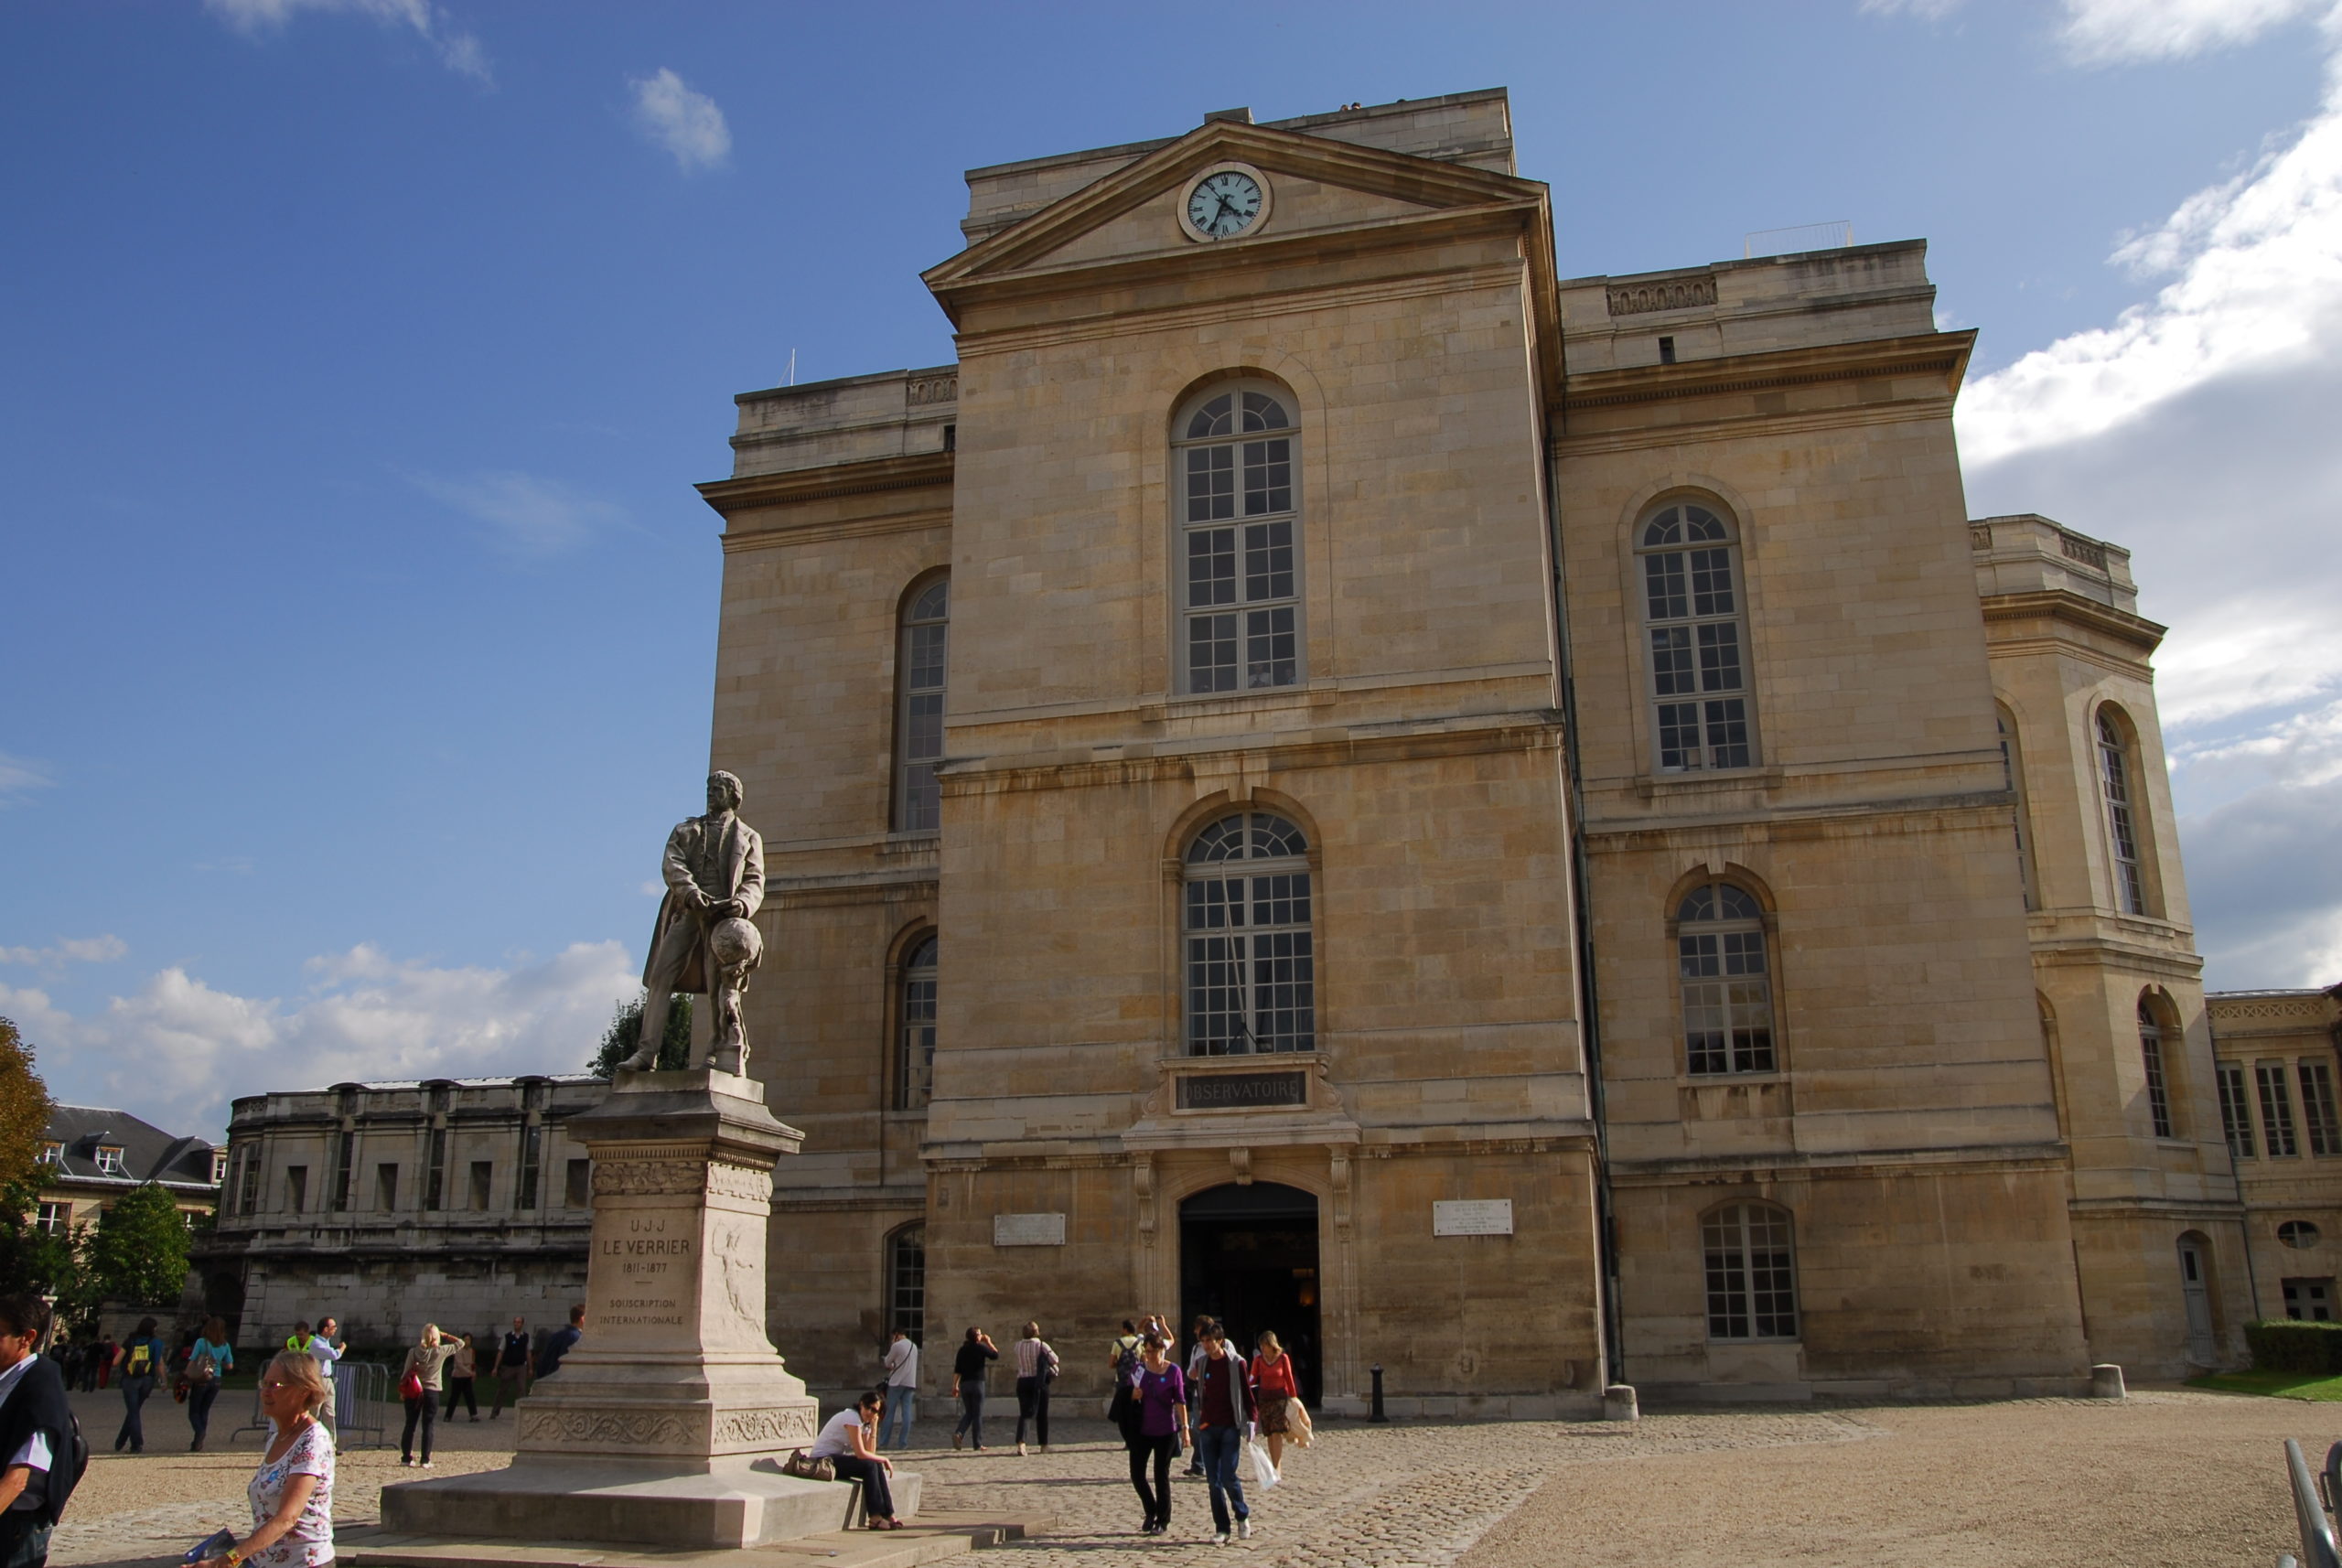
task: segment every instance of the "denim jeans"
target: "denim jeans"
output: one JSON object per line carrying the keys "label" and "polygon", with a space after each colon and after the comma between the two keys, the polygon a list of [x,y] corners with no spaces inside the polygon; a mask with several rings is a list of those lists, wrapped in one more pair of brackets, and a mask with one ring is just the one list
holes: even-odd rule
{"label": "denim jeans", "polygon": [[878,1461],[845,1455],[832,1457],[832,1463],[836,1476],[841,1481],[856,1480],[862,1482],[865,1508],[868,1518],[874,1520],[894,1518],[894,1509],[887,1470]]}
{"label": "denim jeans", "polygon": [[889,1446],[889,1433],[896,1434],[892,1447],[908,1451],[916,1419],[916,1391],[913,1387],[889,1384],[886,1388],[886,1404],[882,1419],[877,1446],[883,1451]]}
{"label": "denim jeans", "polygon": [[188,1392],[188,1413],[193,1435],[192,1448],[200,1449],[206,1438],[211,1411],[220,1392],[220,1384],[216,1379],[210,1381],[191,1386]]}
{"label": "denim jeans", "polygon": [[125,1406],[125,1419],[113,1445],[118,1453],[127,1444],[134,1452],[143,1452],[144,1441],[142,1411],[144,1404],[156,1387],[156,1380],[153,1375],[125,1377],[121,1386]]}
{"label": "denim jeans", "polygon": [[426,1464],[431,1463],[434,1434],[439,1391],[426,1388],[421,1396],[405,1400],[405,1419],[401,1445],[403,1461],[414,1455],[414,1442],[419,1425],[421,1436],[421,1461]]}
{"label": "denim jeans", "polygon": [[982,1384],[963,1381],[960,1396],[964,1411],[954,1431],[955,1437],[963,1433],[971,1433],[973,1447],[983,1448],[982,1425],[985,1391]]}
{"label": "denim jeans", "polygon": [[1015,1442],[1024,1444],[1028,1421],[1034,1424],[1037,1442],[1046,1449],[1049,1443],[1049,1380],[1037,1375],[1030,1378],[1018,1378],[1016,1386],[1019,1412]]}
{"label": "denim jeans", "polygon": [[1244,1429],[1235,1425],[1218,1425],[1202,1428],[1196,1434],[1197,1447],[1208,1481],[1216,1531],[1230,1532],[1231,1505],[1235,1520],[1249,1519],[1249,1510],[1238,1474],[1238,1463],[1244,1445]]}

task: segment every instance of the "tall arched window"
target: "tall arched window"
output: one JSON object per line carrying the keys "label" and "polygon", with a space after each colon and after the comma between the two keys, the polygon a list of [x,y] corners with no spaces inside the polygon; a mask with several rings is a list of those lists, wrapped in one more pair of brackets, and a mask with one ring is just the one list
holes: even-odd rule
{"label": "tall arched window", "polygon": [[2101,707],[2096,720],[2100,786],[2107,813],[2117,905],[2125,914],[2149,914],[2142,847],[2142,818],[2135,755],[2127,726],[2113,708]]}
{"label": "tall arched window", "polygon": [[1302,832],[1285,818],[1264,812],[1240,812],[1219,818],[1194,836],[1187,855],[1183,921],[1187,968],[1187,1050],[1193,1056],[1311,1050],[1315,1045],[1315,1001],[1311,875]]}
{"label": "tall arched window", "polygon": [[925,1254],[923,1224],[912,1224],[894,1231],[886,1241],[885,1317],[887,1333],[899,1329],[916,1344],[923,1343]]}
{"label": "tall arched window", "polygon": [[931,832],[940,828],[940,796],[934,770],[942,755],[948,621],[948,580],[939,578],[916,595],[903,611],[898,649],[895,828],[902,832]]}
{"label": "tall arched window", "polygon": [[902,964],[898,1015],[895,1104],[898,1110],[916,1110],[927,1105],[931,1095],[933,1061],[936,1043],[938,937],[930,933],[909,948]]}
{"label": "tall arched window", "polygon": [[2005,786],[2013,794],[2016,858],[2024,906],[2029,910],[2039,907],[2036,892],[2029,833],[2029,803],[2017,725],[2007,707],[1996,705],[1996,722]]}
{"label": "tall arched window", "polygon": [[1707,1293],[1709,1337],[1713,1340],[1795,1339],[1799,1332],[1791,1223],[1788,1212],[1768,1204],[1750,1202],[1724,1205],[1702,1221]]}
{"label": "tall arched window", "polygon": [[2136,1009],[2148,1105],[2154,1134],[2160,1139],[2175,1136],[2170,1091],[2166,1075],[2165,1045],[2166,1031],[2151,1000],[2143,997]]}
{"label": "tall arched window", "polygon": [[1776,1068],[1772,1007],[1762,908],[1748,891],[1727,882],[1710,882],[1692,889],[1676,910],[1676,942],[1688,1072],[1694,1074],[1772,1072]]}
{"label": "tall arched window", "polygon": [[1648,639],[1657,769],[1667,772],[1751,767],[1757,757],[1750,711],[1745,596],[1738,576],[1733,526],[1714,510],[1680,501],[1664,507],[1642,524],[1638,541]]}
{"label": "tall arched window", "polygon": [[1283,394],[1262,383],[1241,382],[1215,391],[1192,406],[1175,427],[1174,459],[1179,523],[1175,569],[1179,573],[1181,690],[1200,694],[1292,686],[1300,681],[1304,656],[1299,593],[1299,529],[1296,425]]}

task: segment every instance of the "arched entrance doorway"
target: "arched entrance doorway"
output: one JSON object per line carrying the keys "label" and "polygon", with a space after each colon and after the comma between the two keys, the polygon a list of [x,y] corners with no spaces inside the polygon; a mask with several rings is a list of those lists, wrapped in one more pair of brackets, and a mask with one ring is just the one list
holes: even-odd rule
{"label": "arched entrance doorway", "polygon": [[1273,1330],[1294,1359],[1303,1399],[1314,1410],[1320,1401],[1322,1365],[1317,1200],[1305,1191],[1273,1182],[1219,1186],[1193,1195],[1181,1203],[1181,1332],[1199,1315],[1220,1318],[1236,1345],[1249,1352],[1262,1329]]}

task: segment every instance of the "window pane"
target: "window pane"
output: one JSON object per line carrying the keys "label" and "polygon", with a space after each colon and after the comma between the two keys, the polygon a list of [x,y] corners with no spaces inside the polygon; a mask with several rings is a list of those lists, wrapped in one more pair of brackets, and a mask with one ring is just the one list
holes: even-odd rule
{"label": "window pane", "polygon": [[1252,938],[1253,956],[1253,1032],[1256,1048],[1266,1052],[1311,1049],[1314,1036],[1312,935],[1305,930],[1267,933]]}
{"label": "window pane", "polygon": [[1206,403],[1190,420],[1187,434],[1188,440],[1232,434],[1233,394],[1223,394]]}
{"label": "window pane", "polygon": [[1241,879],[1223,880],[1214,878],[1191,881],[1187,886],[1186,928],[1192,931],[1211,930],[1244,925],[1246,913]]}
{"label": "window pane", "polygon": [[1736,623],[1704,624],[1698,627],[1701,691],[1708,693],[1736,691],[1743,687]]}
{"label": "window pane", "polygon": [[1244,443],[1244,469],[1245,515],[1253,516],[1292,510],[1290,463],[1291,441],[1285,439]]}
{"label": "window pane", "polygon": [[1231,613],[1189,617],[1189,691],[1199,693],[1234,691],[1237,686],[1237,615]]}
{"label": "window pane", "polygon": [[[1291,597],[1295,593],[1293,529],[1290,520],[1250,526],[1245,527],[1245,596],[1248,601]],[[1233,599],[1215,599],[1212,603],[1227,603]]]}
{"label": "window pane", "polygon": [[1192,865],[1241,858],[1243,854],[1245,820],[1242,814],[1221,817],[1198,832],[1187,856]]}
{"label": "window pane", "polygon": [[904,809],[904,832],[937,831],[940,827],[940,790],[933,762],[913,762],[905,768]]}
{"label": "window pane", "polygon": [[922,624],[909,628],[906,672],[907,682],[912,690],[940,688],[944,681],[946,627],[940,624]]}
{"label": "window pane", "polygon": [[1203,521],[1234,517],[1234,450],[1231,446],[1192,449],[1187,454],[1187,521]]}
{"label": "window pane", "polygon": [[1658,710],[1660,765],[1665,769],[1697,769],[1703,762],[1696,703],[1660,704]]}
{"label": "window pane", "polygon": [[2310,1154],[2328,1156],[2342,1152],[2342,1128],[2338,1128],[2331,1065],[2322,1062],[2302,1061],[2297,1068],[2302,1091],[2303,1109]]}
{"label": "window pane", "polygon": [[1712,513],[1695,505],[1683,508],[1685,522],[1683,537],[1694,542],[1721,541],[1726,538],[1726,531],[1722,521]]}
{"label": "window pane", "polygon": [[1718,769],[1749,767],[1751,756],[1748,738],[1745,700],[1739,698],[1704,703],[1709,764]]}
{"label": "window pane", "polygon": [[1697,616],[1728,616],[1735,613],[1729,551],[1718,548],[1689,552],[1692,611]]}
{"label": "window pane", "polygon": [[1251,689],[1293,684],[1297,681],[1297,639],[1295,631],[1295,611],[1291,606],[1246,612],[1245,686]]}
{"label": "window pane", "polygon": [[1681,542],[1680,512],[1675,509],[1671,509],[1652,520],[1646,527],[1642,540],[1643,547],[1648,548]]}
{"label": "window pane", "polygon": [[1235,531],[1231,528],[1195,530],[1187,534],[1188,562],[1188,604],[1194,608],[1236,603],[1236,566]]}
{"label": "window pane", "polygon": [[2161,1029],[2143,1015],[2141,1035],[2142,1055],[2152,1125],[2155,1137],[2165,1138],[2173,1136],[2173,1124],[2164,1069]]}
{"label": "window pane", "polygon": [[917,949],[905,971],[897,1080],[897,1107],[914,1110],[929,1102],[937,1018],[936,947],[931,939]]}
{"label": "window pane", "polygon": [[2250,1158],[2255,1154],[2249,1098],[2242,1067],[2233,1064],[2221,1064],[2217,1070],[2218,1088],[2224,1131],[2232,1157]]}
{"label": "window pane", "polygon": [[1653,628],[1650,633],[1653,677],[1657,694],[1663,696],[1689,694],[1696,691],[1692,644],[1692,628],[1687,627]]}
{"label": "window pane", "polygon": [[1247,432],[1275,430],[1289,428],[1291,422],[1284,407],[1273,398],[1260,392],[1248,392],[1242,394],[1243,413],[1243,429]]}
{"label": "window pane", "polygon": [[2264,1149],[2271,1157],[2294,1156],[2298,1153],[2290,1099],[2282,1064],[2266,1063],[2256,1065],[2255,1074],[2261,1107]]}
{"label": "window pane", "polygon": [[1248,1029],[1244,1023],[1243,972],[1246,959],[1246,938],[1237,935],[1221,936],[1191,936],[1187,940],[1188,967],[1187,1036],[1189,1054],[1212,1055],[1240,1053],[1251,1049]]}
{"label": "window pane", "polygon": [[1649,619],[1655,620],[1683,618],[1689,612],[1689,600],[1686,587],[1684,556],[1681,552],[1649,555],[1645,558],[1646,587]]}
{"label": "window pane", "polygon": [[1306,842],[1300,830],[1294,824],[1280,817],[1264,813],[1256,813],[1252,818],[1251,853],[1253,858],[1303,855],[1306,851]]}
{"label": "window pane", "polygon": [[1310,876],[1305,873],[1254,877],[1251,879],[1252,908],[1251,923],[1257,926],[1306,925],[1310,919]]}

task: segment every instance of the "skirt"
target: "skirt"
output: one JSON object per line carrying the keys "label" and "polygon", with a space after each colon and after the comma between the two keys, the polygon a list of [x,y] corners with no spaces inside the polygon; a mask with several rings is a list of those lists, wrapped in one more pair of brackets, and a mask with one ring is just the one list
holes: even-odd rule
{"label": "skirt", "polygon": [[1284,1434],[1289,1431],[1287,1415],[1291,1397],[1283,1394],[1263,1392],[1257,1397],[1256,1405],[1259,1430],[1262,1434]]}

